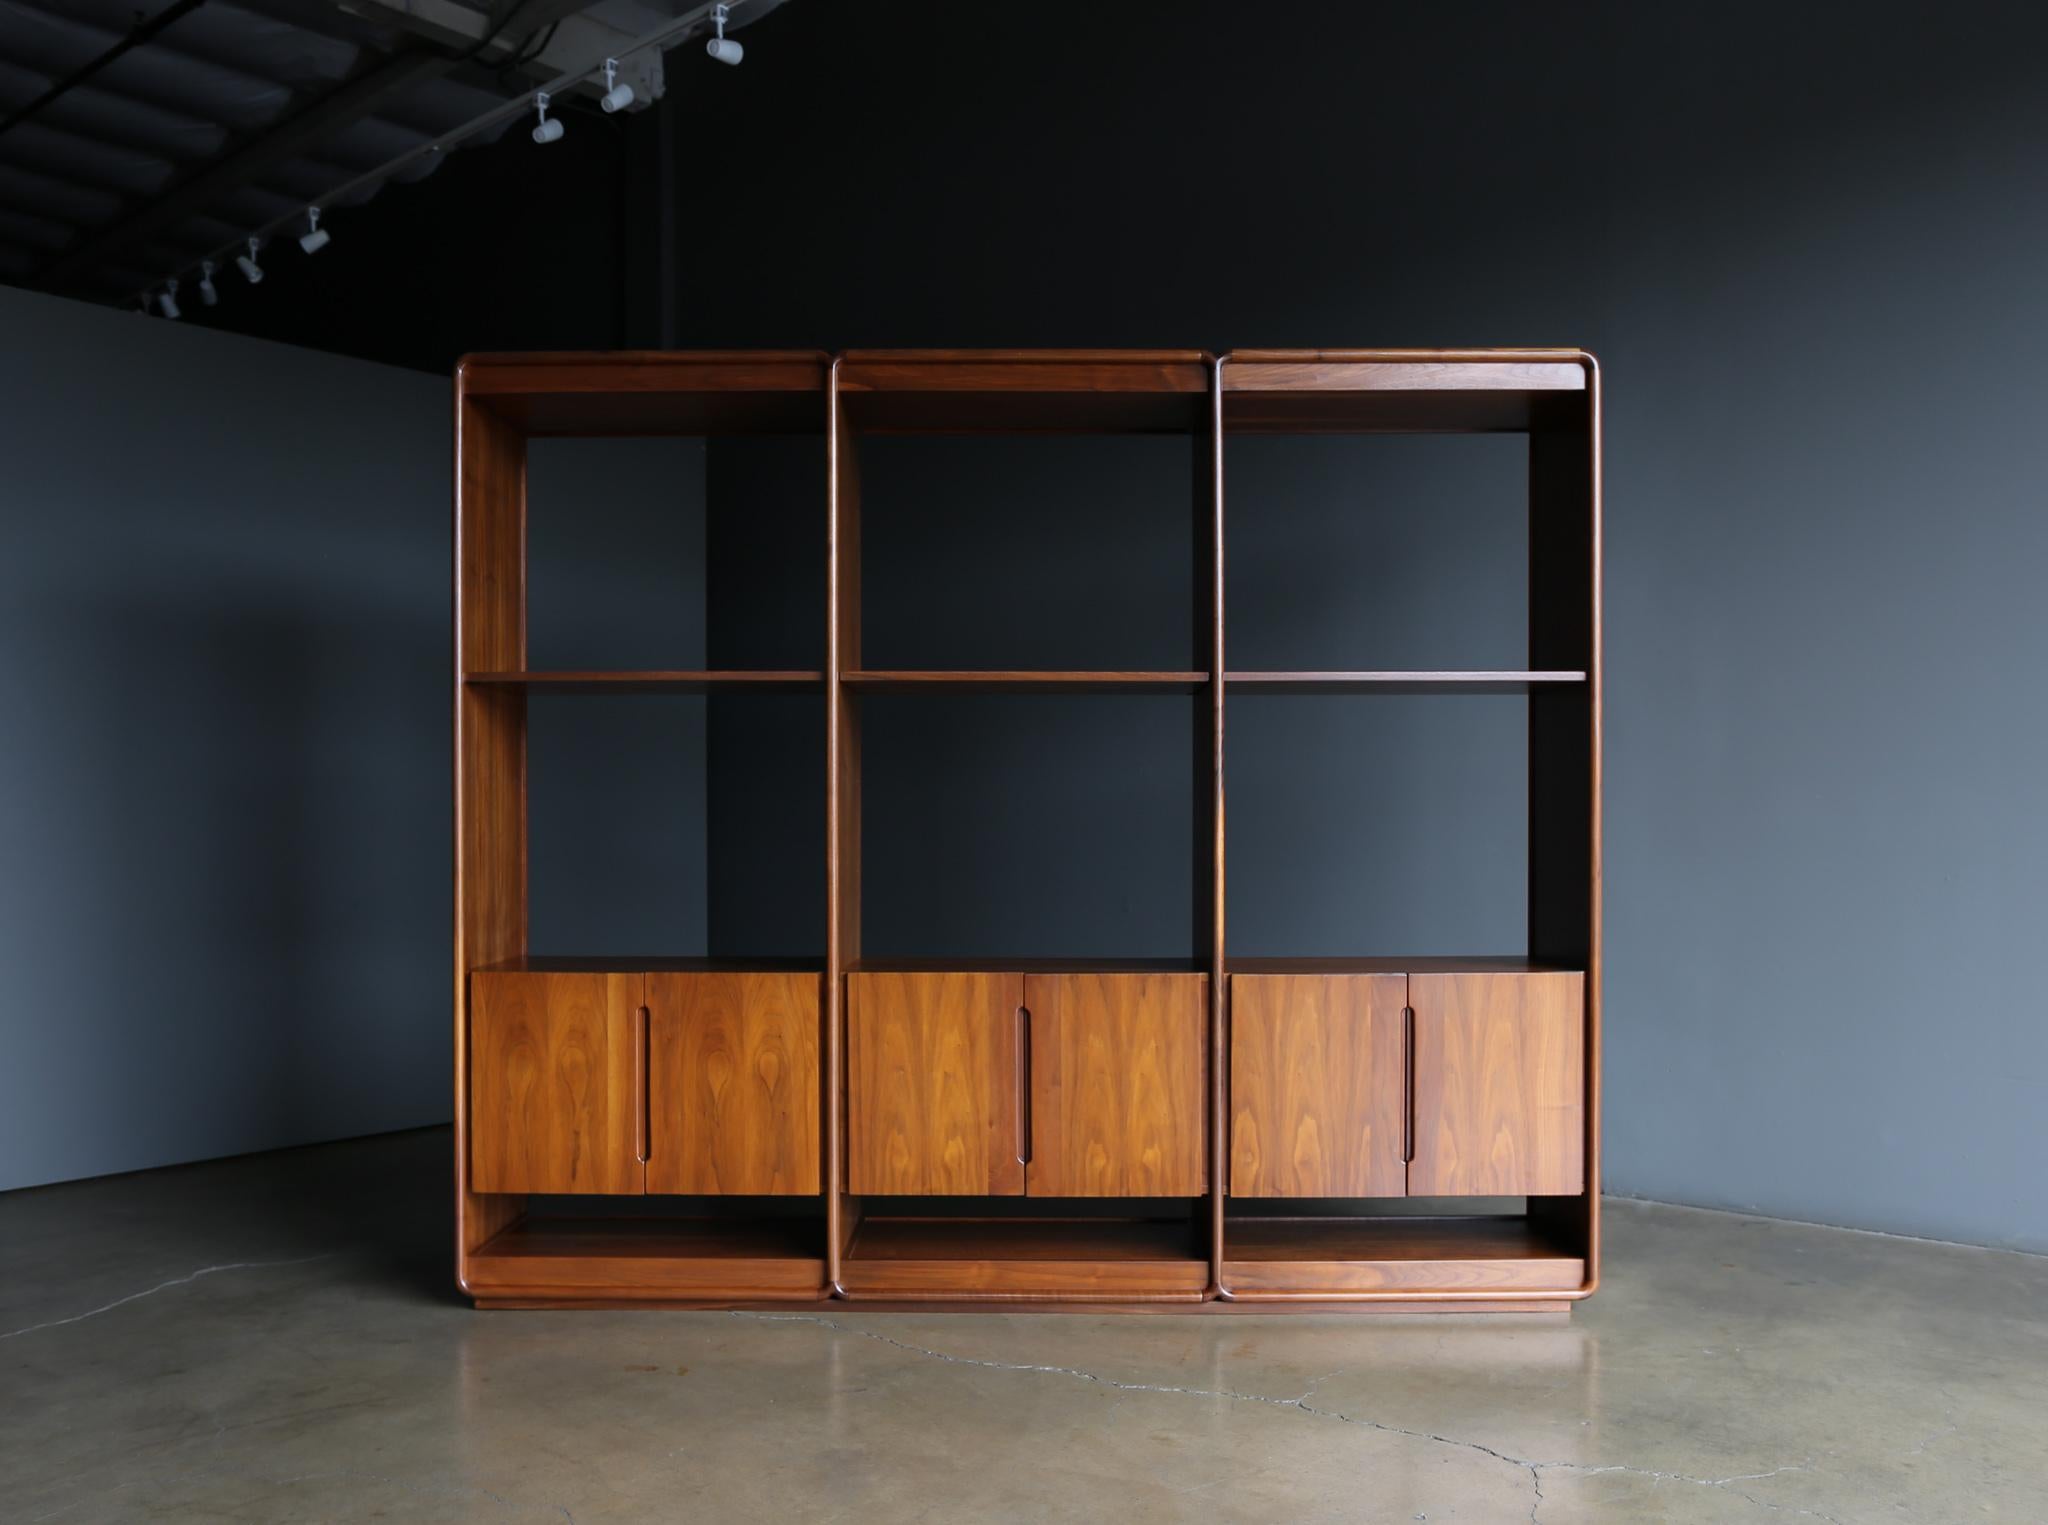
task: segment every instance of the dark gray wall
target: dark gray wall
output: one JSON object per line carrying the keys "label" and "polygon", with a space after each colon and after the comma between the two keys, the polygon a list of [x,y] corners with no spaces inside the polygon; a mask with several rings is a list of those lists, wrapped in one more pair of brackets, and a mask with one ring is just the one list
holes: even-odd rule
{"label": "dark gray wall", "polygon": [[[8,721],[0,765],[0,1189],[443,1121],[449,1114],[449,406],[446,380],[0,288],[0,696]],[[658,937],[657,951],[694,952],[704,940],[702,703],[670,701],[624,716],[537,704],[535,747],[535,933],[570,945],[602,934]],[[535,460],[532,636],[536,660],[695,661],[703,645],[701,447],[644,445],[545,449]],[[648,795],[656,771],[665,793],[634,831],[610,783]],[[565,817],[562,803],[595,796],[614,808]]]}
{"label": "dark gray wall", "polygon": [[[707,950],[706,700],[694,696],[537,696],[529,702],[529,934],[532,951],[547,954],[700,954]],[[554,670],[694,669],[705,663],[705,446],[700,440],[540,440],[528,451],[529,666]]]}
{"label": "dark gray wall", "polygon": [[[1589,345],[1608,383],[1608,1166],[1616,1190],[1866,1227],[2046,1249],[2048,1003],[2029,965],[2048,898],[2048,731],[2038,579],[2048,562],[2040,272],[2048,262],[2046,14],[2033,5],[1332,4],[1270,8],[1155,1],[1070,16],[933,4],[789,6],[749,33],[747,67],[708,74],[677,100],[680,140],[702,146],[686,193],[718,233],[686,245],[685,344]],[[1493,947],[1520,927],[1516,869],[1485,849],[1518,821],[1497,782],[1519,774],[1515,700],[1243,703],[1231,721],[1233,946]],[[1340,452],[1235,459],[1230,496],[1238,661],[1252,641],[1447,664],[1517,650],[1520,545],[1488,514],[1515,511],[1514,462],[1463,441],[1455,461],[1389,456],[1355,477]],[[1142,747],[1141,718],[1046,721],[981,706],[885,744],[869,807],[932,819],[885,871],[901,934],[1075,952],[1099,925],[1137,940],[1187,881],[1128,835],[1053,838],[1064,785],[1032,760],[1119,750],[1132,833],[1175,807],[1186,780]],[[1055,529],[1071,486],[1055,464],[902,490],[1053,598],[1065,638],[1117,636],[1124,616],[1089,598],[1086,570],[1014,541],[998,512],[1035,484]],[[974,799],[964,841],[908,776],[920,758]],[[1300,593],[1270,587],[1272,566],[1307,561],[1317,581]],[[1117,552],[1121,509],[1104,503],[1092,543]],[[1044,840],[1078,855],[1052,874],[1028,856]],[[1013,587],[996,585],[972,604],[1014,618]],[[1428,543],[1390,526],[1420,509]],[[900,511],[870,483],[869,517]]]}
{"label": "dark gray wall", "polygon": [[8,722],[0,773],[0,960],[9,973],[0,1016],[0,1186],[12,1187],[437,1121],[448,1115],[448,712],[447,389],[430,378],[0,288],[0,435],[6,552],[0,556],[0,676]]}

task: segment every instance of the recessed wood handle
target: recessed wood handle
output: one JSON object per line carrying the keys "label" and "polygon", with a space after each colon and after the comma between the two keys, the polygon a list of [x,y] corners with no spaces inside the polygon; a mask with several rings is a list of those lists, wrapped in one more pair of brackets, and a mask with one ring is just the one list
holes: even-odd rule
{"label": "recessed wood handle", "polygon": [[1402,1091],[1402,1159],[1412,1163],[1414,1156],[1414,1081],[1415,1053],[1414,1032],[1415,1014],[1412,1007],[1404,1007],[1402,1040],[1403,1060]]}
{"label": "recessed wood handle", "polygon": [[644,1164],[650,1156],[650,1080],[649,1072],[650,1010],[643,1004],[636,1013],[635,1060],[636,1151],[638,1160]]}
{"label": "recessed wood handle", "polygon": [[1018,1134],[1017,1162],[1028,1167],[1031,1157],[1031,1064],[1030,1011],[1021,1004],[1017,1010],[1017,1018]]}

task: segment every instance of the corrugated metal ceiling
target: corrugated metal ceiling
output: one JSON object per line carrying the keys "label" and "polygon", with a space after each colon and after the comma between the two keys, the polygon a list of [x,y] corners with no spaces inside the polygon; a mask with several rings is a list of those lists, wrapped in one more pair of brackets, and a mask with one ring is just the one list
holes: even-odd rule
{"label": "corrugated metal ceiling", "polygon": [[[700,6],[680,0],[446,0],[249,0],[204,0],[13,126],[0,129],[0,281],[125,302],[169,275],[187,274],[202,256],[305,208],[347,183],[529,91],[561,54],[546,54],[559,24],[579,28],[584,48],[639,36]],[[0,123],[5,121],[180,0],[0,0]],[[441,156],[423,153],[398,172],[408,180],[432,173]],[[733,5],[735,26],[766,12],[777,0]],[[367,200],[382,182],[373,181],[342,200]],[[470,142],[490,141],[511,124],[503,121]]]}

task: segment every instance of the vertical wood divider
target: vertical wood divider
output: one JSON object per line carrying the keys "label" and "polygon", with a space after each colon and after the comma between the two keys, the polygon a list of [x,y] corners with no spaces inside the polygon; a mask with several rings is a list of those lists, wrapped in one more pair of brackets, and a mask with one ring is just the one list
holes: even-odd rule
{"label": "vertical wood divider", "polygon": [[1586,358],[1589,419],[1586,468],[1590,499],[1590,644],[1588,674],[1590,736],[1588,921],[1589,943],[1585,977],[1585,1196],[1587,1211],[1586,1290],[1597,1290],[1600,1276],[1601,1196],[1601,1028],[1604,958],[1603,948],[1602,811],[1604,657],[1603,624],[1603,431],[1600,377],[1597,361]]}
{"label": "vertical wood divider", "polygon": [[859,698],[841,682],[843,674],[860,666],[859,484],[855,440],[840,389],[838,357],[832,361],[827,394],[828,506],[826,702],[827,712],[827,955],[825,971],[823,1125],[827,1234],[826,1293],[843,1297],[842,1260],[859,1220],[860,1201],[846,1194],[846,1122],[845,1004],[847,968],[860,955],[861,819]]}
{"label": "vertical wood divider", "polygon": [[[1208,1044],[1210,1100],[1209,1179],[1211,1271],[1205,1298],[1232,1300],[1223,1282],[1227,1180],[1228,991],[1225,961],[1226,856],[1224,759],[1225,703],[1224,439],[1222,397],[1223,371],[1228,355],[1211,361],[1205,530],[1209,554],[1196,560],[1207,572],[1208,588],[1200,590],[1199,601],[1206,606],[1208,687],[1208,784],[1211,867],[1208,906],[1210,1039]],[[1202,480],[1199,443],[1197,481]]]}
{"label": "vertical wood divider", "polygon": [[1533,667],[1582,665],[1588,676],[1583,692],[1530,695],[1529,953],[1584,972],[1584,1189],[1577,1198],[1531,1199],[1530,1210],[1584,1246],[1586,1294],[1599,1286],[1602,951],[1602,721],[1604,688],[1602,622],[1602,421],[1599,368],[1591,356],[1582,356],[1587,393],[1583,418],[1562,426],[1537,424],[1530,432],[1530,660]]}
{"label": "vertical wood divider", "polygon": [[523,691],[471,689],[464,680],[468,671],[523,670],[526,660],[526,443],[514,426],[469,398],[467,362],[457,369],[454,388],[453,625],[454,916],[453,951],[455,1214],[458,1285],[467,1293],[469,1255],[521,1215],[523,1197],[472,1192],[468,1148],[469,1060],[468,977],[471,967],[525,953],[527,935],[526,702]]}

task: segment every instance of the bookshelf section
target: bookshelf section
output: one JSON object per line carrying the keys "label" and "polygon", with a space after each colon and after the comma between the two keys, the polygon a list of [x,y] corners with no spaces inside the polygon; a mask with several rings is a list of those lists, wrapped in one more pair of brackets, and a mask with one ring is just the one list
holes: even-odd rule
{"label": "bookshelf section", "polygon": [[[1577,350],[744,352],[473,356],[457,371],[455,1008],[458,1284],[482,1307],[881,1307],[1230,1311],[1562,1311],[1597,1286],[1599,1257],[1599,380]],[[701,440],[703,568],[672,574],[676,604],[529,649],[529,450],[536,440]],[[724,793],[706,813],[701,924],[662,898],[700,850],[632,795],[560,763],[575,749],[670,752],[625,733],[671,705],[696,718]],[[594,872],[527,816],[567,783],[585,792],[586,848],[647,835],[638,914],[584,927],[559,909]],[[635,604],[667,597],[668,559],[634,571]],[[670,616],[725,600],[707,647]],[[1349,435],[1392,466],[1353,473]]]}

